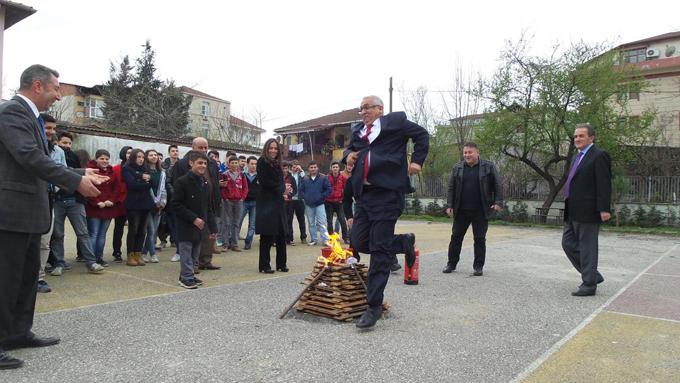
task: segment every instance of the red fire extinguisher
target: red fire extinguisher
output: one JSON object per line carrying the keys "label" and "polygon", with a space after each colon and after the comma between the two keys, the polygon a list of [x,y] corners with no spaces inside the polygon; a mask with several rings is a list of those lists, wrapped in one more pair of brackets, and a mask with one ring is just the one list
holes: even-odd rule
{"label": "red fire extinguisher", "polygon": [[404,284],[411,285],[417,285],[419,282],[419,250],[417,247],[415,250],[415,260],[412,266],[409,266],[407,262],[404,262]]}

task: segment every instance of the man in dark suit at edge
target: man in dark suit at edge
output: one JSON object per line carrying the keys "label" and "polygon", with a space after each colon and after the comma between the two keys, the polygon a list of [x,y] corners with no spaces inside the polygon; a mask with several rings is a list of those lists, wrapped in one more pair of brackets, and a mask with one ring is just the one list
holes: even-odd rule
{"label": "man in dark suit at edge", "polygon": [[100,194],[95,185],[109,179],[95,174],[94,170],[71,170],[54,162],[49,156],[48,145],[43,122],[39,117],[39,111],[47,111],[53,103],[61,98],[57,72],[42,65],[32,65],[22,73],[18,94],[10,100],[0,105],[0,244],[0,334],[0,369],[20,368],[24,362],[9,355],[5,350],[49,346],[59,343],[59,338],[41,338],[31,332],[33,322],[40,262],[40,236],[49,230],[52,221],[48,190],[48,182],[67,191],[77,191],[88,198]]}
{"label": "man in dark suit at edge", "polygon": [[[429,134],[424,128],[408,120],[402,111],[383,115],[383,102],[378,96],[367,96],[362,99],[359,112],[363,122],[352,127],[350,146],[345,151],[343,161],[349,165],[354,165],[354,171],[349,181],[352,185],[354,198],[357,203],[351,235],[351,246],[359,252],[372,254],[368,276],[367,291],[368,310],[358,319],[357,328],[369,328],[375,325],[382,313],[383,295],[395,254],[405,252],[407,263],[411,265],[415,259],[415,238],[413,234],[394,235],[395,224],[404,209],[404,194],[412,192],[409,176],[419,172],[427,156],[429,145]],[[410,138],[414,141],[414,150],[409,166],[406,155],[406,146]]]}
{"label": "man in dark suit at edge", "polygon": [[562,246],[571,263],[582,276],[582,283],[576,291],[571,293],[575,296],[588,296],[595,295],[598,284],[605,280],[597,269],[598,265],[598,239],[600,224],[607,221],[611,218],[611,161],[608,153],[594,145],[595,135],[594,128],[588,123],[576,125],[574,136],[574,144],[578,151],[572,162],[566,183],[563,189],[565,200],[565,222],[562,240]]}

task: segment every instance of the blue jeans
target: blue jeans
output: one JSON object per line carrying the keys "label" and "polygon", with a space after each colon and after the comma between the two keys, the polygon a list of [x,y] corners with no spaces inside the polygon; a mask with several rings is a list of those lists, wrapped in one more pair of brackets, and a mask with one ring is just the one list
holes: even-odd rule
{"label": "blue jeans", "polygon": [[65,219],[68,218],[77,236],[77,247],[82,250],[82,255],[88,266],[96,262],[92,247],[86,221],[85,207],[83,204],[76,202],[74,198],[67,198],[65,199],[59,199],[54,202],[54,225],[51,242],[52,241],[51,249],[57,260],[57,266],[65,266],[65,259],[64,240],[65,230]]}
{"label": "blue jeans", "polygon": [[98,261],[103,259],[103,253],[105,245],[107,232],[109,226],[111,222],[111,219],[104,219],[92,217],[87,217],[87,225],[90,236],[91,245],[96,259]]}
{"label": "blue jeans", "polygon": [[158,227],[160,220],[160,213],[153,210],[149,213],[149,217],[147,221],[146,238],[142,250],[142,254],[155,255],[155,246],[156,238]]}
{"label": "blue jeans", "polygon": [[317,231],[321,232],[321,237],[324,243],[328,241],[328,232],[326,227],[327,221],[325,208],[324,203],[316,207],[310,207],[309,205],[305,205],[305,209],[307,218],[309,233],[312,242],[317,242]]}
{"label": "blue jeans", "polygon": [[256,221],[256,201],[254,200],[252,201],[243,201],[243,208],[241,214],[239,226],[239,232],[247,213],[249,218],[248,225],[248,229],[245,241],[245,245],[251,245],[254,237]]}

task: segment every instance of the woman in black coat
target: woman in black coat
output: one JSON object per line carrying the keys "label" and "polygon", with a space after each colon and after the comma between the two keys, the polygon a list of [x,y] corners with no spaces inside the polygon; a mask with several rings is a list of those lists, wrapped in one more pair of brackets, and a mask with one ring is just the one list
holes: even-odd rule
{"label": "woman in black coat", "polygon": [[270,264],[270,251],[272,244],[276,243],[276,267],[278,271],[286,272],[290,271],[286,265],[287,260],[286,245],[286,220],[284,200],[284,194],[286,193],[281,166],[281,153],[279,143],[273,138],[266,141],[261,157],[257,160],[257,171],[260,188],[256,201],[256,233],[260,235],[259,264],[259,271],[265,273],[273,273]]}

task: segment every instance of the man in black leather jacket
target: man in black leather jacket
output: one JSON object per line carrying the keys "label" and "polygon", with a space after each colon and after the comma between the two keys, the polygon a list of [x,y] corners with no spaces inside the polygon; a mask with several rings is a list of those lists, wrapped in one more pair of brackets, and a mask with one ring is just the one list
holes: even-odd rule
{"label": "man in black leather jacket", "polygon": [[449,273],[455,271],[459,260],[463,239],[468,228],[472,223],[474,239],[474,249],[473,276],[482,276],[485,259],[486,247],[485,243],[488,226],[488,221],[494,211],[500,211],[502,203],[502,188],[500,175],[492,162],[480,159],[479,150],[475,142],[469,142],[464,145],[463,161],[456,164],[453,168],[448,187],[448,197],[447,214],[452,218],[455,214],[448,254],[448,263],[442,272]]}

